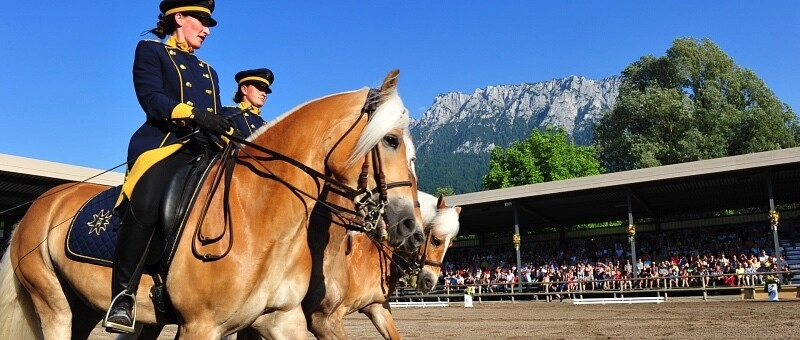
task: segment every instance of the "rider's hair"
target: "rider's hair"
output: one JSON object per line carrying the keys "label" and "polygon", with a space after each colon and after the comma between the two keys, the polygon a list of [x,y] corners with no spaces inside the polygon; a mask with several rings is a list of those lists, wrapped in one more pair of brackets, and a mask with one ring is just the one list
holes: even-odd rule
{"label": "rider's hair", "polygon": [[164,14],[159,14],[157,23],[155,28],[148,30],[143,34],[149,33],[153,34],[160,39],[164,39],[168,35],[170,34],[176,29],[177,25],[175,21],[175,14],[171,14],[167,16],[162,15]]}
{"label": "rider's hair", "polygon": [[241,90],[241,86],[243,85],[239,85],[237,88],[235,95],[234,93],[233,101],[238,104],[242,102],[244,95],[242,91]]}

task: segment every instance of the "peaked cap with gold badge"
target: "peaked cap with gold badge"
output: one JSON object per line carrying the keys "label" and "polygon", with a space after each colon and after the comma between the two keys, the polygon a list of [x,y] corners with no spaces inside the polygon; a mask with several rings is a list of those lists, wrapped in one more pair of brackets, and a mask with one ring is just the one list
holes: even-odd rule
{"label": "peaked cap with gold badge", "polygon": [[215,6],[214,0],[163,0],[159,6],[161,13],[165,16],[177,13],[181,13],[207,19],[209,24],[208,27],[213,27],[217,25],[217,21],[210,16],[214,10]]}
{"label": "peaked cap with gold badge", "polygon": [[236,81],[239,86],[246,85],[253,85],[267,93],[273,93],[270,87],[274,82],[274,75],[272,71],[266,68],[260,68],[258,69],[246,70],[236,73],[235,78]]}

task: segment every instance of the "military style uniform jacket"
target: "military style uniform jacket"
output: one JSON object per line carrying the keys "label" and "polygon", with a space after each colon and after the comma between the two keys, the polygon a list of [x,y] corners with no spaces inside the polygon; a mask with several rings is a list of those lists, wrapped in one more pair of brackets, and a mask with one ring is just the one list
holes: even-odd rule
{"label": "military style uniform jacket", "polygon": [[234,117],[231,118],[235,128],[241,133],[243,137],[247,137],[253,134],[254,131],[267,124],[265,120],[260,115],[260,108],[254,107],[242,101],[238,106],[227,106],[222,109],[221,114],[225,117]]}
{"label": "military style uniform jacket", "polygon": [[208,64],[196,57],[190,47],[183,43],[178,43],[173,36],[164,43],[154,40],[144,40],[139,42],[136,48],[133,69],[134,88],[139,102],[146,115],[146,121],[133,135],[129,143],[128,154],[128,171],[123,188],[123,195],[129,197],[136,182],[149,167],[180,149],[182,144],[175,142],[195,130],[194,125],[189,119],[193,107],[212,113],[217,113],[220,106],[219,85],[216,71]]}

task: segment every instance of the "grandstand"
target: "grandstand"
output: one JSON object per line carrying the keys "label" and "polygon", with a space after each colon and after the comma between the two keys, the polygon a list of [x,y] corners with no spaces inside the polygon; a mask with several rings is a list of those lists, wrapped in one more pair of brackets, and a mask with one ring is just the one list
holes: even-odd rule
{"label": "grandstand", "polygon": [[[471,193],[447,197],[447,204],[461,206],[461,239],[456,242],[455,247],[476,247],[485,248],[504,245],[510,248],[513,233],[521,233],[522,249],[528,243],[544,242],[564,244],[571,240],[617,235],[629,249],[626,232],[629,224],[635,224],[637,235],[689,229],[709,229],[724,226],[760,226],[765,233],[770,233],[767,211],[780,209],[780,222],[769,243],[777,251],[775,244],[780,243],[793,270],[800,270],[800,250],[796,250],[799,224],[797,220],[800,194],[800,148],[787,149],[693,162],[494,190]],[[589,229],[574,226],[609,222],[610,227]],[[520,274],[524,264],[517,259],[516,266]]]}
{"label": "grandstand", "polygon": [[[626,238],[627,224],[635,224],[638,235],[678,230],[727,226],[758,226],[769,228],[766,212],[780,209],[780,223],[773,237],[780,240],[793,269],[800,269],[800,250],[796,250],[800,192],[800,148],[786,149],[593,176],[581,178],[450,196],[445,199],[451,205],[461,206],[461,236],[455,244],[455,248],[510,246],[512,233],[521,233],[523,245],[544,242],[560,244],[576,239],[609,236]],[[120,173],[0,154],[0,228],[5,232],[22,217],[29,202],[48,189],[62,183],[85,181],[107,185],[118,185],[124,176]],[[580,225],[611,222],[609,227],[589,229],[576,227]],[[522,263],[517,259],[517,275],[521,277]],[[724,211],[749,213],[719,214]]]}

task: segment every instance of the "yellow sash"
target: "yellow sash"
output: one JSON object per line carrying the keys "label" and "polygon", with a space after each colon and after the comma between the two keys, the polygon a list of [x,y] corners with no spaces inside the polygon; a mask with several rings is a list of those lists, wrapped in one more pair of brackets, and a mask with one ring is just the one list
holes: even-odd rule
{"label": "yellow sash", "polygon": [[177,152],[184,144],[177,143],[146,151],[139,156],[130,170],[126,175],[120,194],[115,204],[115,208],[124,201],[124,199],[132,197],[132,193],[135,186],[138,181],[145,172],[156,163]]}

